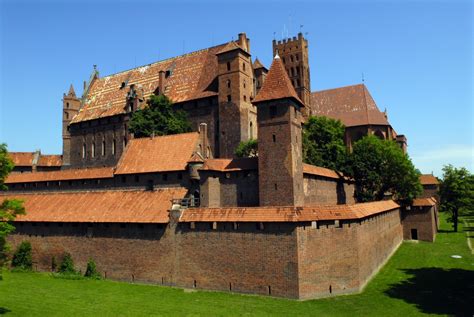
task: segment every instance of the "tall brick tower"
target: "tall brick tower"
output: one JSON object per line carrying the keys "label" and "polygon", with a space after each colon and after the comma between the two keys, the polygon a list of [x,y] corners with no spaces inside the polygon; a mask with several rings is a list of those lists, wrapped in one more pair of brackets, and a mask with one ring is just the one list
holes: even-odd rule
{"label": "tall brick tower", "polygon": [[280,57],[276,55],[262,88],[253,102],[257,106],[258,118],[258,152],[259,194],[261,206],[303,206],[304,202],[302,152],[302,110],[304,106],[293,87]]}
{"label": "tall brick tower", "polygon": [[273,40],[273,54],[274,56],[278,54],[281,58],[291,82],[297,93],[299,98],[304,104],[306,106],[304,115],[306,116],[310,114],[310,98],[311,94],[310,81],[310,72],[308,58],[308,41],[304,38],[301,32],[297,35],[299,36],[279,41]]}
{"label": "tall brick tower", "polygon": [[217,53],[218,61],[218,77],[219,93],[218,97],[219,107],[219,148],[218,155],[222,158],[230,158],[234,156],[234,152],[240,141],[247,141],[252,135],[256,135],[256,108],[251,104],[251,99],[254,95],[253,82],[253,72],[251,58],[249,51],[249,41],[246,37],[245,33],[240,33],[238,42],[230,41],[222,50]]}
{"label": "tall brick tower", "polygon": [[62,129],[63,145],[63,166],[69,166],[71,162],[71,138],[69,130],[69,124],[73,118],[79,110],[81,104],[79,99],[77,98],[72,83],[71,85],[68,94],[63,94],[63,121]]}

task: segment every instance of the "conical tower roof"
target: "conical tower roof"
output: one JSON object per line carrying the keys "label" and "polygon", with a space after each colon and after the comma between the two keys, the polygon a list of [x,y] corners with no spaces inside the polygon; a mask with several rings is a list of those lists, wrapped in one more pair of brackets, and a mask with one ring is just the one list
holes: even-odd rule
{"label": "conical tower roof", "polygon": [[291,98],[297,101],[302,107],[304,104],[300,99],[297,94],[288,76],[280,57],[276,55],[273,61],[265,81],[264,80],[263,86],[260,90],[256,97],[253,101],[254,104],[266,101],[282,99],[287,98]]}
{"label": "conical tower roof", "polygon": [[75,91],[72,84],[71,83],[70,88],[68,94],[68,96],[74,97],[76,96]]}

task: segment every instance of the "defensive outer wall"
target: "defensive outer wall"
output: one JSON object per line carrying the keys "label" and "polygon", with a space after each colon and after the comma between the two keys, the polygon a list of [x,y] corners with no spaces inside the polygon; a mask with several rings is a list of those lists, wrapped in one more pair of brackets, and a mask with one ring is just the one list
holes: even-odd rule
{"label": "defensive outer wall", "polygon": [[[8,238],[13,247],[26,239],[32,243],[34,268],[40,271],[50,271],[53,256],[59,262],[65,252],[70,252],[78,269],[84,273],[88,259],[94,259],[101,274],[109,279],[159,284],[191,288],[250,293],[297,299],[309,299],[358,292],[390,257],[403,240],[403,233],[398,205],[392,203],[389,208],[373,206],[382,210],[365,217],[354,219],[303,221],[286,216],[287,221],[281,221],[281,217],[275,217],[270,223],[272,216],[266,216],[265,222],[253,221],[226,222],[204,215],[200,212],[195,213],[201,220],[186,212],[172,211],[169,223],[126,223],[16,222],[17,232]],[[271,211],[277,216],[284,208]],[[226,212],[220,208],[221,214]]]}

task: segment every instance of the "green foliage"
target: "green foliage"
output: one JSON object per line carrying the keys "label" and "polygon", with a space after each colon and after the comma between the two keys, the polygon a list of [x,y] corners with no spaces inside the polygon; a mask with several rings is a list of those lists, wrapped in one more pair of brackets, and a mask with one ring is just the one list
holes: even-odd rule
{"label": "green foliage", "polygon": [[[6,238],[9,233],[13,232],[15,228],[11,223],[17,215],[24,214],[23,202],[19,200],[5,200],[0,203],[0,280],[1,278],[1,271],[5,262],[8,249],[7,247]],[[4,144],[0,144],[0,190],[5,190],[7,189],[4,183],[5,179],[12,170],[14,166],[11,160],[8,156],[7,146]]]}
{"label": "green foliage", "polygon": [[247,157],[254,157],[258,156],[258,141],[254,139],[251,139],[247,141],[241,141],[235,151],[235,155],[240,158]]}
{"label": "green foliage", "polygon": [[22,270],[32,270],[32,247],[30,242],[28,241],[23,241],[18,247],[13,256],[12,263],[12,267],[21,269]]}
{"label": "green foliage", "polygon": [[86,271],[84,276],[89,278],[96,279],[101,279],[101,277],[97,270],[96,265],[96,263],[92,260],[94,259],[89,259],[89,262],[88,260]]}
{"label": "green foliage", "polygon": [[322,116],[320,117],[310,116],[304,126],[302,143],[303,145],[303,159],[305,163],[328,168],[344,172],[347,172],[347,152],[344,140],[345,127],[341,121]]}
{"label": "green foliage", "polygon": [[59,273],[64,274],[68,274],[73,275],[77,274],[77,272],[74,267],[74,263],[72,257],[69,253],[65,253],[63,257],[62,261],[59,268]]}
{"label": "green foliage", "polygon": [[400,148],[394,141],[382,140],[375,136],[371,135],[363,138],[355,143],[349,162],[356,185],[356,197],[359,202],[364,202],[383,199],[385,193],[389,193],[393,194],[393,198],[405,204],[409,203],[418,195],[422,193],[422,187],[419,181],[419,173],[415,168],[409,157]]}
{"label": "green foliage", "polygon": [[132,115],[129,126],[129,131],[133,133],[136,138],[152,136],[153,134],[158,136],[183,133],[191,131],[191,125],[187,118],[186,112],[179,110],[174,110],[171,100],[164,95],[152,95],[147,102],[147,106],[143,109],[134,112]]}
{"label": "green foliage", "polygon": [[443,178],[440,185],[440,190],[441,210],[448,212],[451,216],[451,220],[453,223],[454,231],[457,231],[459,214],[468,211],[474,211],[474,174],[472,174],[465,168],[455,168],[451,165],[443,166]]}

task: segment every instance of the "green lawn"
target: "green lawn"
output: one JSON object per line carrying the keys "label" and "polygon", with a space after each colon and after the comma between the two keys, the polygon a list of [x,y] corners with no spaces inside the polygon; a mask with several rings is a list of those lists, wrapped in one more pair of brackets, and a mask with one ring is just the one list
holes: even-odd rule
{"label": "green lawn", "polygon": [[[221,315],[279,315],[283,316],[300,315],[336,316],[340,315],[367,316],[405,316],[425,314],[473,316],[474,310],[474,258],[466,243],[466,230],[473,230],[474,227],[463,228],[462,221],[459,233],[449,232],[450,228],[441,216],[442,226],[435,243],[415,243],[405,242],[388,263],[370,283],[363,293],[326,299],[307,301],[298,301],[206,291],[186,292],[181,289],[106,281],[80,280],[68,280],[53,278],[47,274],[31,273],[4,273],[4,281],[0,282],[0,314],[15,316],[82,316],[191,315],[198,316]],[[462,255],[461,259],[450,258],[455,255]]]}

